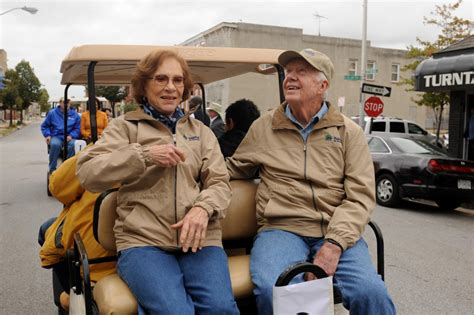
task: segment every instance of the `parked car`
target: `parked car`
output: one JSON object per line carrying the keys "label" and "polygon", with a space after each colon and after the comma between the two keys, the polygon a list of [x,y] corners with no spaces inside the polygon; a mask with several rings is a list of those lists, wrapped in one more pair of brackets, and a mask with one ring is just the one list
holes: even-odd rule
{"label": "parked car", "polygon": [[464,202],[474,198],[474,162],[453,158],[446,155],[444,151],[423,140],[404,136],[395,136],[391,134],[385,135],[367,135],[368,144],[374,164],[376,183],[376,199],[378,204],[389,207],[394,207],[398,205],[402,198],[421,198],[435,201],[441,209],[454,209]]}
{"label": "parked car", "polygon": [[[436,136],[430,133],[415,123],[411,121],[399,118],[387,117],[381,116],[373,119],[372,121],[370,117],[365,117],[364,122],[364,134],[383,134],[387,133],[400,134],[407,135],[411,137],[421,139],[426,141],[441,148],[445,148],[443,140],[441,139],[436,140]],[[352,120],[358,123],[359,121],[359,117],[352,117]]]}

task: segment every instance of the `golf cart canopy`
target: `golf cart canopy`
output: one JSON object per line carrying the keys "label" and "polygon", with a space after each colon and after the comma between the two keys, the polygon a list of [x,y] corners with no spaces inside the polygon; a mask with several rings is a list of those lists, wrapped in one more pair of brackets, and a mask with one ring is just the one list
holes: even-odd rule
{"label": "golf cart canopy", "polygon": [[188,62],[194,82],[202,85],[246,73],[253,72],[268,74],[277,71],[273,65],[278,65],[278,57],[284,50],[266,49],[240,48],[206,47],[176,46],[115,45],[83,45],[72,49],[62,62],[60,70],[62,74],[61,84],[86,85],[88,81],[88,66],[95,61],[94,78],[95,84],[108,85],[123,85],[130,84],[131,77],[138,61],[150,52],[158,49],[175,51]]}

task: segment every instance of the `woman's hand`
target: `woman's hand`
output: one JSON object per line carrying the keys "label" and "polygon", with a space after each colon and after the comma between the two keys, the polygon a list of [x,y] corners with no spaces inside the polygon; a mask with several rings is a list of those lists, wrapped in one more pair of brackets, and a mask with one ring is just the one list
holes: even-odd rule
{"label": "woman's hand", "polygon": [[167,144],[163,145],[154,145],[149,147],[147,153],[154,164],[163,167],[173,167],[180,163],[185,161],[185,155],[183,151],[172,144]]}
{"label": "woman's hand", "polygon": [[200,207],[192,207],[188,212],[184,217],[184,218],[175,224],[170,226],[174,229],[180,229],[180,237],[179,241],[183,251],[186,253],[192,246],[192,252],[196,252],[198,249],[202,249],[202,245],[205,239],[209,218],[207,211]]}

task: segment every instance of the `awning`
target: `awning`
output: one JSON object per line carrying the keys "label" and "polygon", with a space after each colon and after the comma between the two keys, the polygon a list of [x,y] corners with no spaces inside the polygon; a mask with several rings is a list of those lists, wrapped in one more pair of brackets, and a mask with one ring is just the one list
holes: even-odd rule
{"label": "awning", "polygon": [[474,90],[474,54],[462,54],[462,55],[438,58],[432,58],[425,60],[419,64],[415,71],[415,91],[426,91],[437,92],[455,90]]}

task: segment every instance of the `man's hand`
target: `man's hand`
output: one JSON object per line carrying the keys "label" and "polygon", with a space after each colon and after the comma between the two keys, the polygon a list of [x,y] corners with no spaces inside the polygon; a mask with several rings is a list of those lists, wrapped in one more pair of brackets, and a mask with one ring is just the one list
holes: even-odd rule
{"label": "man's hand", "polygon": [[192,252],[196,252],[198,249],[202,249],[202,245],[205,239],[206,235],[209,218],[207,211],[200,207],[192,207],[188,212],[184,217],[184,218],[175,224],[170,226],[174,229],[180,229],[180,238],[179,242],[182,249],[185,254],[192,246]]}
{"label": "man's hand", "polygon": [[72,136],[68,135],[66,139],[67,141],[68,142],[72,140]]}
{"label": "man's hand", "polygon": [[47,144],[49,145],[49,144],[51,140],[51,136],[49,136],[45,138]]}
{"label": "man's hand", "polygon": [[172,144],[167,144],[163,145],[156,145],[149,147],[148,153],[147,153],[153,162],[155,164],[162,167],[173,167],[180,163],[185,161],[185,155],[183,151]]}
{"label": "man's hand", "polygon": [[[316,255],[313,261],[313,264],[320,266],[329,276],[333,276],[335,273],[342,252],[340,247],[334,244],[330,243],[326,241],[319,250]],[[306,281],[313,280],[316,278],[312,273],[307,273],[305,276]]]}

